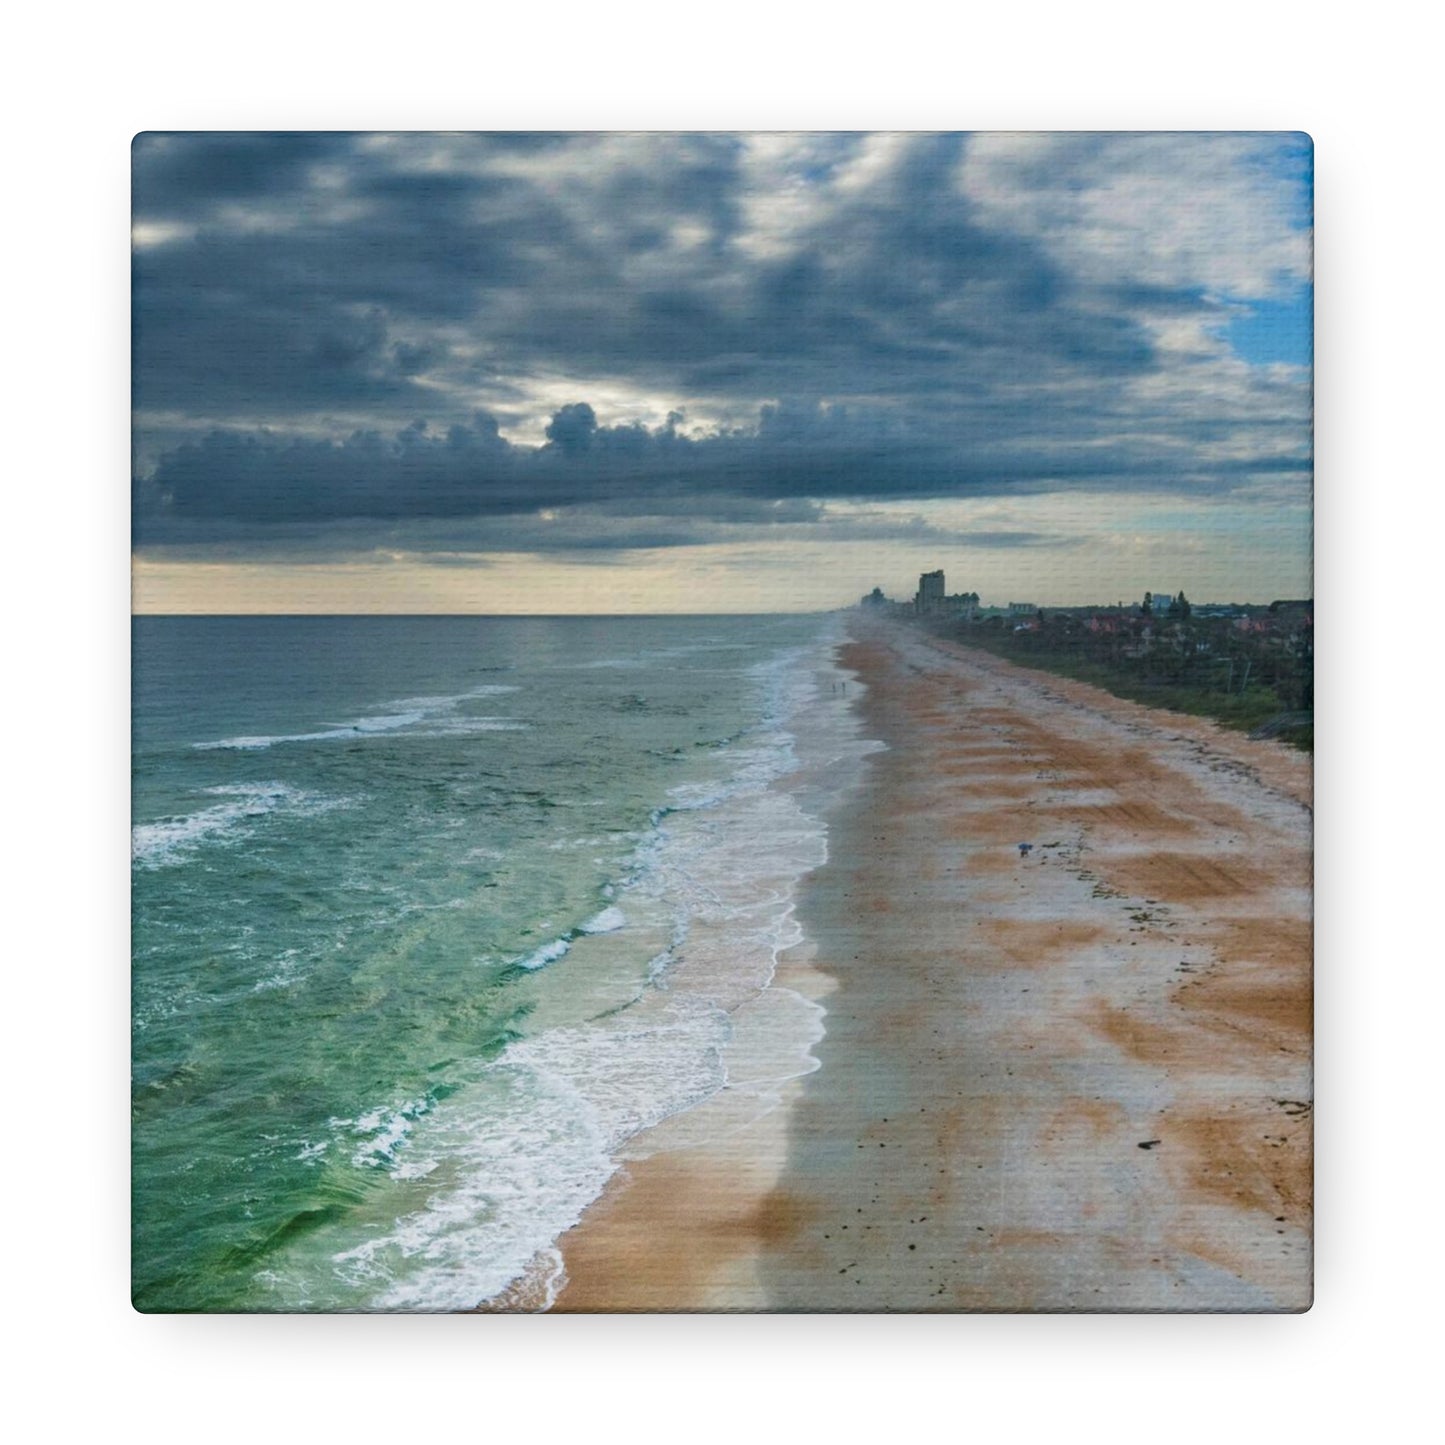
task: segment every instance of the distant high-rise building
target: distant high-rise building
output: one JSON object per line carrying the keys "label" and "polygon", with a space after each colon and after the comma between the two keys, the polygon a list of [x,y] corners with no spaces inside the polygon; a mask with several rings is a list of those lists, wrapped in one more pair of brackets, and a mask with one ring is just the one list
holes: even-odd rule
{"label": "distant high-rise building", "polygon": [[920,614],[942,611],[945,594],[945,577],[942,569],[920,575],[918,590],[915,597],[915,608]]}

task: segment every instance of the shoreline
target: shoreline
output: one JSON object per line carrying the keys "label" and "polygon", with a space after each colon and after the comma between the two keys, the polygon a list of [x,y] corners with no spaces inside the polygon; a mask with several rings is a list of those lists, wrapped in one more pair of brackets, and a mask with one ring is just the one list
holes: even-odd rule
{"label": "shoreline", "polygon": [[557,1310],[1300,1310],[1310,1303],[1310,765],[1306,757],[911,631],[856,618],[839,660],[863,679],[859,734],[887,745],[867,762],[863,786],[829,815],[829,860],[807,877],[797,898],[805,940],[780,958],[775,985],[827,1007],[816,1072],[785,1083],[765,1129],[745,1121],[723,1138],[648,1139],[560,1245],[567,1276]]}
{"label": "shoreline", "polygon": [[[616,1167],[602,1193],[582,1213],[589,1227],[619,1190],[627,1190],[656,1154],[699,1162],[723,1155],[732,1181],[748,1179],[747,1194],[760,1197],[774,1185],[787,1157],[787,1116],[804,1079],[819,1067],[814,1048],[824,1034],[822,998],[833,988],[830,979],[806,966],[808,942],[796,918],[800,886],[827,857],[826,817],[859,780],[862,759],[878,745],[862,738],[846,692],[852,677],[835,662],[841,631],[833,623],[785,660],[770,717],[788,753],[789,765],[745,786],[718,811],[705,807],[669,818],[686,861],[668,886],[687,901],[687,924],[667,969],[654,977],[638,1008],[649,1011],[688,1001],[714,1014],[724,1031],[715,1056],[722,1075],[716,1090],[623,1139],[612,1154]],[[566,1243],[566,1266],[555,1249],[538,1255],[525,1275],[482,1309],[550,1309],[561,1291],[572,1309],[577,1296],[576,1224],[557,1243]],[[756,1279],[734,1285],[756,1298]],[[545,1298],[528,1283],[546,1275]],[[733,1272],[741,1280],[750,1262],[743,1260]],[[637,1307],[666,1307],[669,1296]]]}

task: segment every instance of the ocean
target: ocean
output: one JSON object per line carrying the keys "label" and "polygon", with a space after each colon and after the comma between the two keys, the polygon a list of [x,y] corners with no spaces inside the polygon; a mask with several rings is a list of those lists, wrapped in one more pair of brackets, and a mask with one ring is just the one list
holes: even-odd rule
{"label": "ocean", "polygon": [[793,912],[797,882],[825,859],[828,802],[862,752],[833,650],[842,630],[836,616],[687,618],[136,618],[133,635],[133,1301],[142,1311],[457,1310],[500,1298],[511,1308],[546,1308],[563,1278],[556,1240],[601,1192],[639,1132],[733,1091],[747,1107],[771,1108],[780,1082],[817,1066],[810,1050],[825,1028],[822,1006],[771,984],[778,953],[802,937]]}

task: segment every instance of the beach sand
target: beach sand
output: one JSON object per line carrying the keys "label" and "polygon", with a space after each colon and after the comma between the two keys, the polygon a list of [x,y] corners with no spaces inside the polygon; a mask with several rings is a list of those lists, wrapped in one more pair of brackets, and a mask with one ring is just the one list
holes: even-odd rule
{"label": "beach sand", "polygon": [[806,879],[797,914],[807,940],[784,956],[774,987],[825,1007],[818,1071],[780,1084],[772,1106],[711,1129],[706,1118],[640,1137],[610,1188],[560,1244],[567,1277],[557,1310],[1302,1310],[1311,1302],[1311,766],[1307,756],[1176,714],[1152,710],[901,627],[859,617],[841,659],[868,687],[859,705],[864,735],[887,744],[865,762],[865,781],[830,817],[829,861]]}

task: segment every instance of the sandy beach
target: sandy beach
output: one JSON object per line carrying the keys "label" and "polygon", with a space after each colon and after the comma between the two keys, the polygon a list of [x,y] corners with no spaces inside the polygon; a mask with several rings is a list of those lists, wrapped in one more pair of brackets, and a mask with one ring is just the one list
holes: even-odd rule
{"label": "sandy beach", "polygon": [[864,762],[864,780],[829,817],[829,860],[807,878],[796,910],[805,940],[785,954],[773,987],[826,1009],[815,1072],[777,1083],[766,1110],[727,1108],[641,1136],[607,1192],[560,1244],[567,1277],[556,1309],[1003,1310],[1302,1310],[1311,1302],[1311,765],[1305,755],[998,660],[910,629],[858,618],[839,659],[867,687],[858,704],[863,735],[887,745]]}

